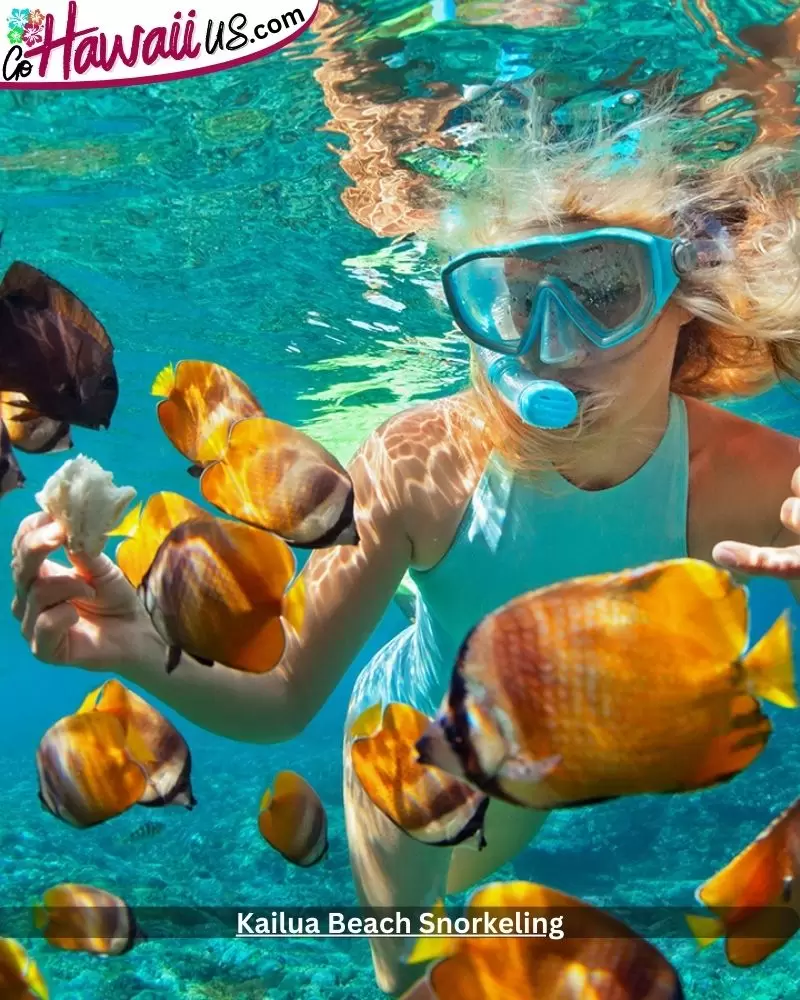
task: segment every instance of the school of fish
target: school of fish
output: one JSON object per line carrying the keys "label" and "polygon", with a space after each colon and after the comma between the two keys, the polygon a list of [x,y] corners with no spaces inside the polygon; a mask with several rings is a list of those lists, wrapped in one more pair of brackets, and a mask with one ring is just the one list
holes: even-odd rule
{"label": "school of fish", "polygon": [[[486,817],[493,798],[533,810],[563,809],[648,793],[672,794],[712,787],[737,776],[759,758],[773,730],[760,701],[797,708],[789,619],[784,615],[750,648],[748,594],[728,572],[690,558],[566,581],[521,596],[481,619],[464,639],[443,701],[434,719],[400,703],[369,706],[349,728],[348,753],[354,773],[372,804],[407,836],[432,847],[486,846]],[[166,648],[165,671],[177,669],[184,657],[249,674],[273,670],[282,658],[289,630],[302,631],[306,596],[292,549],[359,544],[353,486],[345,469],[311,438],[267,416],[249,387],[232,371],[208,362],[182,361],[161,371],[153,385],[159,423],[198,481],[201,495],[223,518],[175,492],[156,493],[105,534],[120,538],[115,562],[137,592]],[[420,939],[407,962],[421,973],[403,1000],[481,1000],[496,996],[590,1000],[683,1000],[678,973],[658,950],[609,914],[560,891],[530,882],[485,885],[471,896],[466,913],[563,908],[573,936]],[[89,692],[75,713],[58,720],[43,735],[36,756],[40,801],[51,815],[79,830],[113,820],[137,806],[195,808],[190,749],[177,729],[148,702],[115,679]],[[0,377],[0,486],[23,478],[12,449],[37,453],[70,447],[72,426],[107,426],[116,398],[100,347],[88,350],[80,344],[102,345],[98,325],[80,302],[46,276],[15,265],[0,288],[0,320],[39,333],[39,351],[73,337],[78,346],[68,358],[92,356],[96,374],[69,369],[85,407],[56,407],[35,379]],[[728,961],[753,966],[784,945],[800,925],[800,806],[796,802],[724,869],[700,887],[696,898],[711,914],[686,914],[690,929],[703,947],[724,936]],[[108,889],[66,882],[48,889],[33,910],[34,925],[53,947],[111,956],[125,953],[147,937],[127,903]],[[329,851],[327,810],[314,788],[296,771],[280,771],[259,802],[255,822],[264,843],[295,867],[310,868],[323,862]],[[0,938],[0,993],[42,999],[49,995],[40,971],[19,942]],[[164,825],[146,822],[129,840],[154,836]]]}

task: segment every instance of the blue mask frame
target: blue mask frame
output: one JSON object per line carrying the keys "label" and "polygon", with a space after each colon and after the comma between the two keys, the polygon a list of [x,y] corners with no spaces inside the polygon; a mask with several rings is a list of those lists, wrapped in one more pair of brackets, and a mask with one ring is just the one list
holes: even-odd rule
{"label": "blue mask frame", "polygon": [[[708,251],[708,240],[692,241],[681,238],[671,239],[627,227],[600,227],[563,235],[545,234],[514,243],[493,247],[470,250],[451,259],[442,270],[441,277],[447,302],[458,326],[472,342],[499,354],[521,356],[531,350],[541,332],[543,305],[548,296],[554,298],[571,322],[590,343],[601,349],[609,349],[625,342],[644,330],[661,311],[679,284],[681,277],[697,266],[699,248]],[[455,276],[459,268],[472,261],[518,255],[538,247],[551,250],[565,249],[598,240],[609,242],[632,243],[644,250],[650,271],[650,287],[643,290],[642,303],[636,313],[624,324],[612,330],[606,328],[585,309],[571,290],[558,279],[546,279],[535,293],[528,327],[516,343],[485,335],[477,325],[463,299]]]}

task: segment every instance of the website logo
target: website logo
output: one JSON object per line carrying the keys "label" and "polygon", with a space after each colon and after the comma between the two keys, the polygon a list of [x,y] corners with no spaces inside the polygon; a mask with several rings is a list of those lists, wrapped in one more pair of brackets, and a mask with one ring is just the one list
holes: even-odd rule
{"label": "website logo", "polygon": [[54,89],[118,86],[151,83],[228,69],[265,56],[289,44],[309,28],[318,10],[319,0],[208,0],[189,0],[188,10],[169,0],[140,0],[136,3],[109,3],[105,0],[48,0],[48,9],[13,7],[7,15],[6,42],[0,38],[0,89]]}

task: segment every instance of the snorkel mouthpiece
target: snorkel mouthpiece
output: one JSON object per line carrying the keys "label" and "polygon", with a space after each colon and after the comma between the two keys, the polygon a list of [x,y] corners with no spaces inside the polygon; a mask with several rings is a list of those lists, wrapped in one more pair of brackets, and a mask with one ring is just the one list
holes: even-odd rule
{"label": "snorkel mouthpiece", "polygon": [[490,383],[504,402],[528,425],[545,429],[563,429],[576,419],[579,407],[576,395],[566,386],[556,381],[540,379],[522,365],[518,358],[499,354],[478,345],[476,350]]}

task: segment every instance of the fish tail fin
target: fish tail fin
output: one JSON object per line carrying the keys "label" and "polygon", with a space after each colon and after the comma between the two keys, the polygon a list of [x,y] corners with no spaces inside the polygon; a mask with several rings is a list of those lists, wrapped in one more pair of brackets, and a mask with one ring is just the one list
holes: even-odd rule
{"label": "fish tail fin", "polygon": [[681,788],[676,790],[694,790],[713,787],[733,778],[751,764],[764,749],[772,733],[772,725],[753,696],[742,694],[733,699],[728,729],[714,738]]}
{"label": "fish tail fin", "polygon": [[262,812],[269,808],[271,802],[273,797],[272,788],[267,788],[262,797],[259,807],[259,812]]}
{"label": "fish tail fin", "polygon": [[754,695],[786,708],[796,708],[800,703],[794,681],[793,657],[790,612],[786,610],[759,641],[742,659],[742,665],[750,682],[750,689]]}
{"label": "fish tail fin", "polygon": [[[458,949],[458,940],[454,938],[430,938],[426,937],[417,939],[407,959],[406,964],[419,964],[441,959],[454,954]],[[432,915],[436,918],[446,915],[446,911],[443,899],[437,899],[432,908]]]}
{"label": "fish tail fin", "polygon": [[175,386],[175,367],[170,363],[159,372],[154,381],[151,388],[151,395],[165,398],[169,396]]}
{"label": "fish tail fin", "polygon": [[108,537],[132,537],[135,533],[141,517],[143,504],[138,504],[130,511],[125,516],[115,528],[108,532]]}
{"label": "fish tail fin", "polygon": [[716,917],[710,916],[686,915],[685,919],[699,947],[703,949],[709,946],[724,935],[725,930],[723,921]]}
{"label": "fish tail fin", "polygon": [[349,731],[349,735],[351,739],[365,738],[374,735],[381,726],[383,717],[383,707],[381,703],[376,703],[363,711],[352,724]]}

